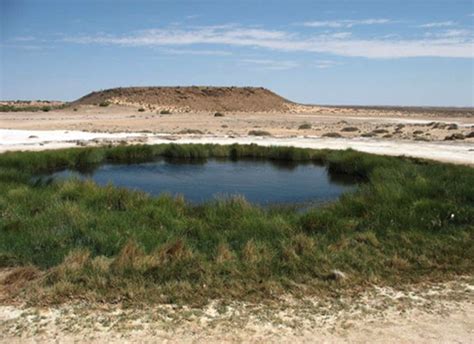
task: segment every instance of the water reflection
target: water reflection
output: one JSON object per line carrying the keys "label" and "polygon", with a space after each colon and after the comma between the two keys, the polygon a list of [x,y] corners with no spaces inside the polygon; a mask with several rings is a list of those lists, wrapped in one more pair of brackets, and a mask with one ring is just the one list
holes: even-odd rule
{"label": "water reflection", "polygon": [[112,182],[116,186],[145,191],[153,195],[158,195],[165,192],[175,195],[179,194],[184,196],[186,200],[196,203],[201,203],[212,199],[240,195],[244,196],[248,201],[262,205],[285,206],[302,206],[315,205],[336,199],[343,193],[354,188],[354,180],[342,175],[328,174],[326,167],[311,163],[298,163],[276,160],[262,160],[248,159],[235,161],[226,159],[198,160],[193,161],[167,158],[152,162],[136,164],[108,164],[84,171],[65,170],[51,175],[55,179],[74,177],[85,179],[91,179],[102,186]]}

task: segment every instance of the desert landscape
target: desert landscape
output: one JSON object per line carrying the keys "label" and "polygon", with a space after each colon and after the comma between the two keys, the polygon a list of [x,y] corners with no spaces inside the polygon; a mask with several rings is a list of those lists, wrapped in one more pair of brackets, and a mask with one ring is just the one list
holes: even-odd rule
{"label": "desert landscape", "polygon": [[474,343],[474,17],[472,0],[354,0],[312,1],[132,0],[110,1],[0,0],[0,343],[439,343]]}
{"label": "desert landscape", "polygon": [[[472,164],[472,145],[474,141],[474,113],[472,108],[335,107],[304,105],[289,101],[264,88],[214,87],[152,87],[148,88],[122,88],[95,92],[69,104],[57,102],[46,112],[36,104],[32,105],[36,111],[28,111],[22,103],[11,103],[10,106],[21,110],[2,113],[1,150],[36,149],[107,144],[118,144],[126,142],[159,143],[168,141],[185,142],[251,143],[291,145],[310,148],[353,149],[369,152],[396,155],[404,155],[467,164]],[[46,131],[44,138],[41,131]]]}
{"label": "desert landscape", "polygon": [[[40,103],[3,102],[5,112],[1,113],[0,151],[37,151],[78,147],[116,147],[169,144],[256,144],[269,147],[295,147],[325,149],[352,149],[370,153],[421,158],[472,166],[474,150],[474,117],[472,108],[412,108],[311,106],[291,102],[263,88],[178,87],[117,89],[95,92],[71,103]],[[388,343],[415,342],[463,342],[473,336],[473,285],[470,273],[448,280],[438,278],[410,284],[382,285],[373,282],[357,291],[297,297],[284,293],[265,301],[215,299],[203,307],[183,304],[148,304],[143,308],[123,308],[113,303],[98,303],[92,298],[71,299],[67,303],[38,305],[36,301],[21,302],[22,292],[29,281],[39,283],[43,275],[35,270],[9,267],[2,269],[2,305],[0,309],[2,341],[9,342],[49,341],[72,342],[85,339],[89,342],[142,342],[153,341],[176,342],[279,342],[283,341],[314,342],[316,335],[319,342],[379,342],[381,334]],[[341,272],[341,280],[338,284],[345,284],[346,274]]]}

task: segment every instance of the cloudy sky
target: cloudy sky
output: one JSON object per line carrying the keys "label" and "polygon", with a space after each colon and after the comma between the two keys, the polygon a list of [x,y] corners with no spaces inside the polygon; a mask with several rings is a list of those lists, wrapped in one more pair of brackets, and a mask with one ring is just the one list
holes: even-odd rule
{"label": "cloudy sky", "polygon": [[265,86],[293,100],[308,103],[331,104],[474,106],[474,8],[472,0],[331,0],[264,0],[166,0],[161,1],[83,0],[0,0],[0,99],[47,99],[72,100],[94,90],[120,86],[153,85],[212,85]]}

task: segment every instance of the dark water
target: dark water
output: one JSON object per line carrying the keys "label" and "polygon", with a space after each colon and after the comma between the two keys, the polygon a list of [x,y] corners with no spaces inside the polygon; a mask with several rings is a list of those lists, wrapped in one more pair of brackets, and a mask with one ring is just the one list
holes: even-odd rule
{"label": "dark water", "polygon": [[217,197],[227,197],[235,195],[242,195],[250,202],[263,205],[286,204],[316,204],[334,200],[339,197],[342,193],[353,189],[354,183],[350,180],[338,178],[329,175],[325,167],[307,164],[290,165],[266,161],[244,160],[235,161],[227,160],[210,160],[204,163],[174,162],[162,160],[157,162],[126,165],[102,165],[92,172],[85,174],[69,170],[64,171],[53,174],[54,179],[60,179],[72,177],[90,178],[100,185],[111,183],[116,186],[139,190],[155,195],[165,192],[174,195],[179,194],[184,196],[186,200],[196,203],[204,202]]}

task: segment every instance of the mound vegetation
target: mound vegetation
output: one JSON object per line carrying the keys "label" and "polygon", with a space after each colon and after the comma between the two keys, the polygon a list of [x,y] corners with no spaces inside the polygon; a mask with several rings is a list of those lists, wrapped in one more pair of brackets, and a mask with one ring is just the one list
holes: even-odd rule
{"label": "mound vegetation", "polygon": [[[136,303],[146,302],[201,303],[213,299],[270,299],[289,292],[298,295],[345,292],[373,284],[388,285],[446,279],[461,274],[472,274],[474,257],[474,169],[411,159],[375,156],[351,151],[334,151],[248,145],[144,145],[72,149],[37,152],[11,152],[0,155],[0,266],[16,268],[6,281],[10,297],[21,297],[31,303],[41,304],[63,302],[73,299]],[[246,159],[264,159],[323,164],[333,173],[349,175],[362,181],[356,191],[345,194],[337,201],[302,213],[290,208],[264,208],[251,204],[239,197],[194,206],[182,198],[165,195],[153,197],[143,193],[76,179],[57,181],[39,176],[66,168],[89,172],[102,163],[137,163],[159,158],[204,161],[209,158]]]}
{"label": "mound vegetation", "polygon": [[168,107],[185,111],[210,111],[223,113],[230,111],[238,111],[253,112],[260,111],[264,112],[271,111],[286,111],[294,103],[262,87],[221,87],[199,86],[190,86],[188,87],[135,87],[115,88],[93,92],[71,103],[72,106],[97,104],[105,102],[134,105],[142,104],[148,106],[162,108]]}

